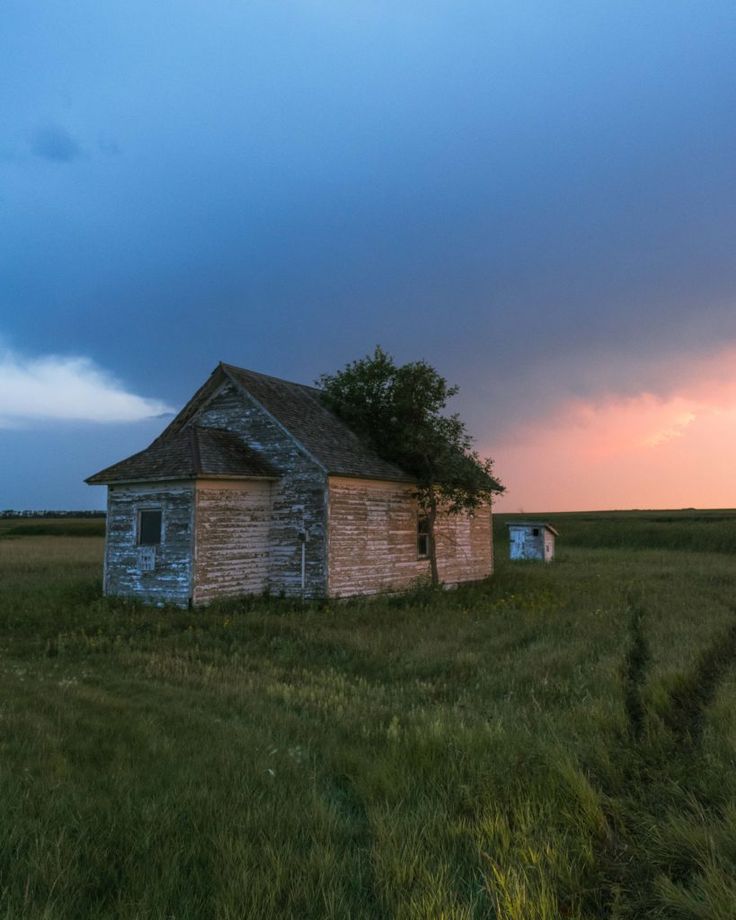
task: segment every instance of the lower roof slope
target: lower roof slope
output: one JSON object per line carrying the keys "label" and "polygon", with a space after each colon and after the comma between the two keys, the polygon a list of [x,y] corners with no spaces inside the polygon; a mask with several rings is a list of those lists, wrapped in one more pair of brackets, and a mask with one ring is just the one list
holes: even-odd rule
{"label": "lower roof slope", "polygon": [[279,475],[267,462],[243,444],[241,440],[228,431],[191,425],[164,439],[159,438],[146,449],[95,474],[84,480],[89,484],[101,484],[118,482],[159,481],[168,479],[223,478],[275,478]]}

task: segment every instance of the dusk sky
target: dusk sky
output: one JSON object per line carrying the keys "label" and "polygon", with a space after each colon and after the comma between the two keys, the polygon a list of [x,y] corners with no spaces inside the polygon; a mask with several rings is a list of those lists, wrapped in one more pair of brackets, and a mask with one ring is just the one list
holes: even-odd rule
{"label": "dusk sky", "polygon": [[14,0],[3,3],[0,62],[0,508],[103,508],[104,489],[83,485],[83,477],[146,446],[221,360],[307,384],[381,345],[401,362],[424,357],[462,391],[454,403],[509,490],[497,507],[507,511],[736,506],[736,3],[623,0],[567,2],[384,2],[380,0],[179,0],[175,2]]}

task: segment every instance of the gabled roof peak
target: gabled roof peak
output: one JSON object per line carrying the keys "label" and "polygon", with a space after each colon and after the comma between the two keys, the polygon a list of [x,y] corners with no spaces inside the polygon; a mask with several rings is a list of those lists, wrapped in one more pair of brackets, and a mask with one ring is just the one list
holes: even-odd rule
{"label": "gabled roof peak", "polygon": [[321,393],[320,388],[315,386],[285,379],[276,376],[255,371],[222,361],[220,361],[213,372],[220,368],[229,373],[246,373],[265,380],[269,380],[279,384],[285,384],[314,392],[315,396]]}
{"label": "gabled roof peak", "polygon": [[413,478],[395,465],[384,460],[368,445],[358,438],[339,417],[329,410],[320,397],[320,388],[290,381],[220,361],[209,378],[163,432],[159,439],[164,439],[185,427],[196,415],[205,402],[215,395],[224,382],[228,381],[258,404],[326,473],[351,477],[412,482]]}

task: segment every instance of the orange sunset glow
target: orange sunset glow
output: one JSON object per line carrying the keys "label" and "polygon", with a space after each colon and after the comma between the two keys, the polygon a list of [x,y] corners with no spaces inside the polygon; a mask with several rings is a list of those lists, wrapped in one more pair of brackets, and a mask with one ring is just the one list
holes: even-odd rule
{"label": "orange sunset glow", "polygon": [[548,416],[513,429],[489,450],[508,489],[495,506],[501,511],[561,510],[606,508],[729,507],[736,503],[736,353],[728,350],[680,369],[680,378],[664,393],[643,392],[634,396],[603,396],[597,399],[570,399]]}

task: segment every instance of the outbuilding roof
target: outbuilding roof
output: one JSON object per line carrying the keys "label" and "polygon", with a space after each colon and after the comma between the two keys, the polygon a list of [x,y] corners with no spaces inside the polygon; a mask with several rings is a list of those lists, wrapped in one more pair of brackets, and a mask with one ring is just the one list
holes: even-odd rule
{"label": "outbuilding roof", "polygon": [[556,536],[560,533],[551,525],[549,523],[536,521],[519,521],[515,520],[507,522],[506,527],[522,527],[541,528],[546,529]]}
{"label": "outbuilding roof", "polygon": [[201,427],[192,425],[163,439],[157,439],[148,448],[89,477],[86,482],[90,484],[101,484],[113,482],[158,481],[167,479],[222,478],[277,478],[278,474],[266,461],[244,445],[241,440],[226,430]]}
{"label": "outbuilding roof", "polygon": [[[215,430],[195,426],[197,412],[227,381],[246,393],[258,404],[329,474],[360,478],[413,482],[413,477],[380,457],[374,450],[355,435],[342,420],[323,404],[318,388],[288,381],[221,362],[211,375],[155,441],[145,450],[88,478],[90,485],[116,481],[151,480],[169,478],[187,478],[198,475],[229,475],[233,476],[278,475],[253,451],[248,449],[236,436],[224,431],[217,432],[228,439],[227,450],[223,439],[211,438],[201,433]],[[191,446],[185,434],[194,428],[200,457],[216,468],[196,471]]]}

